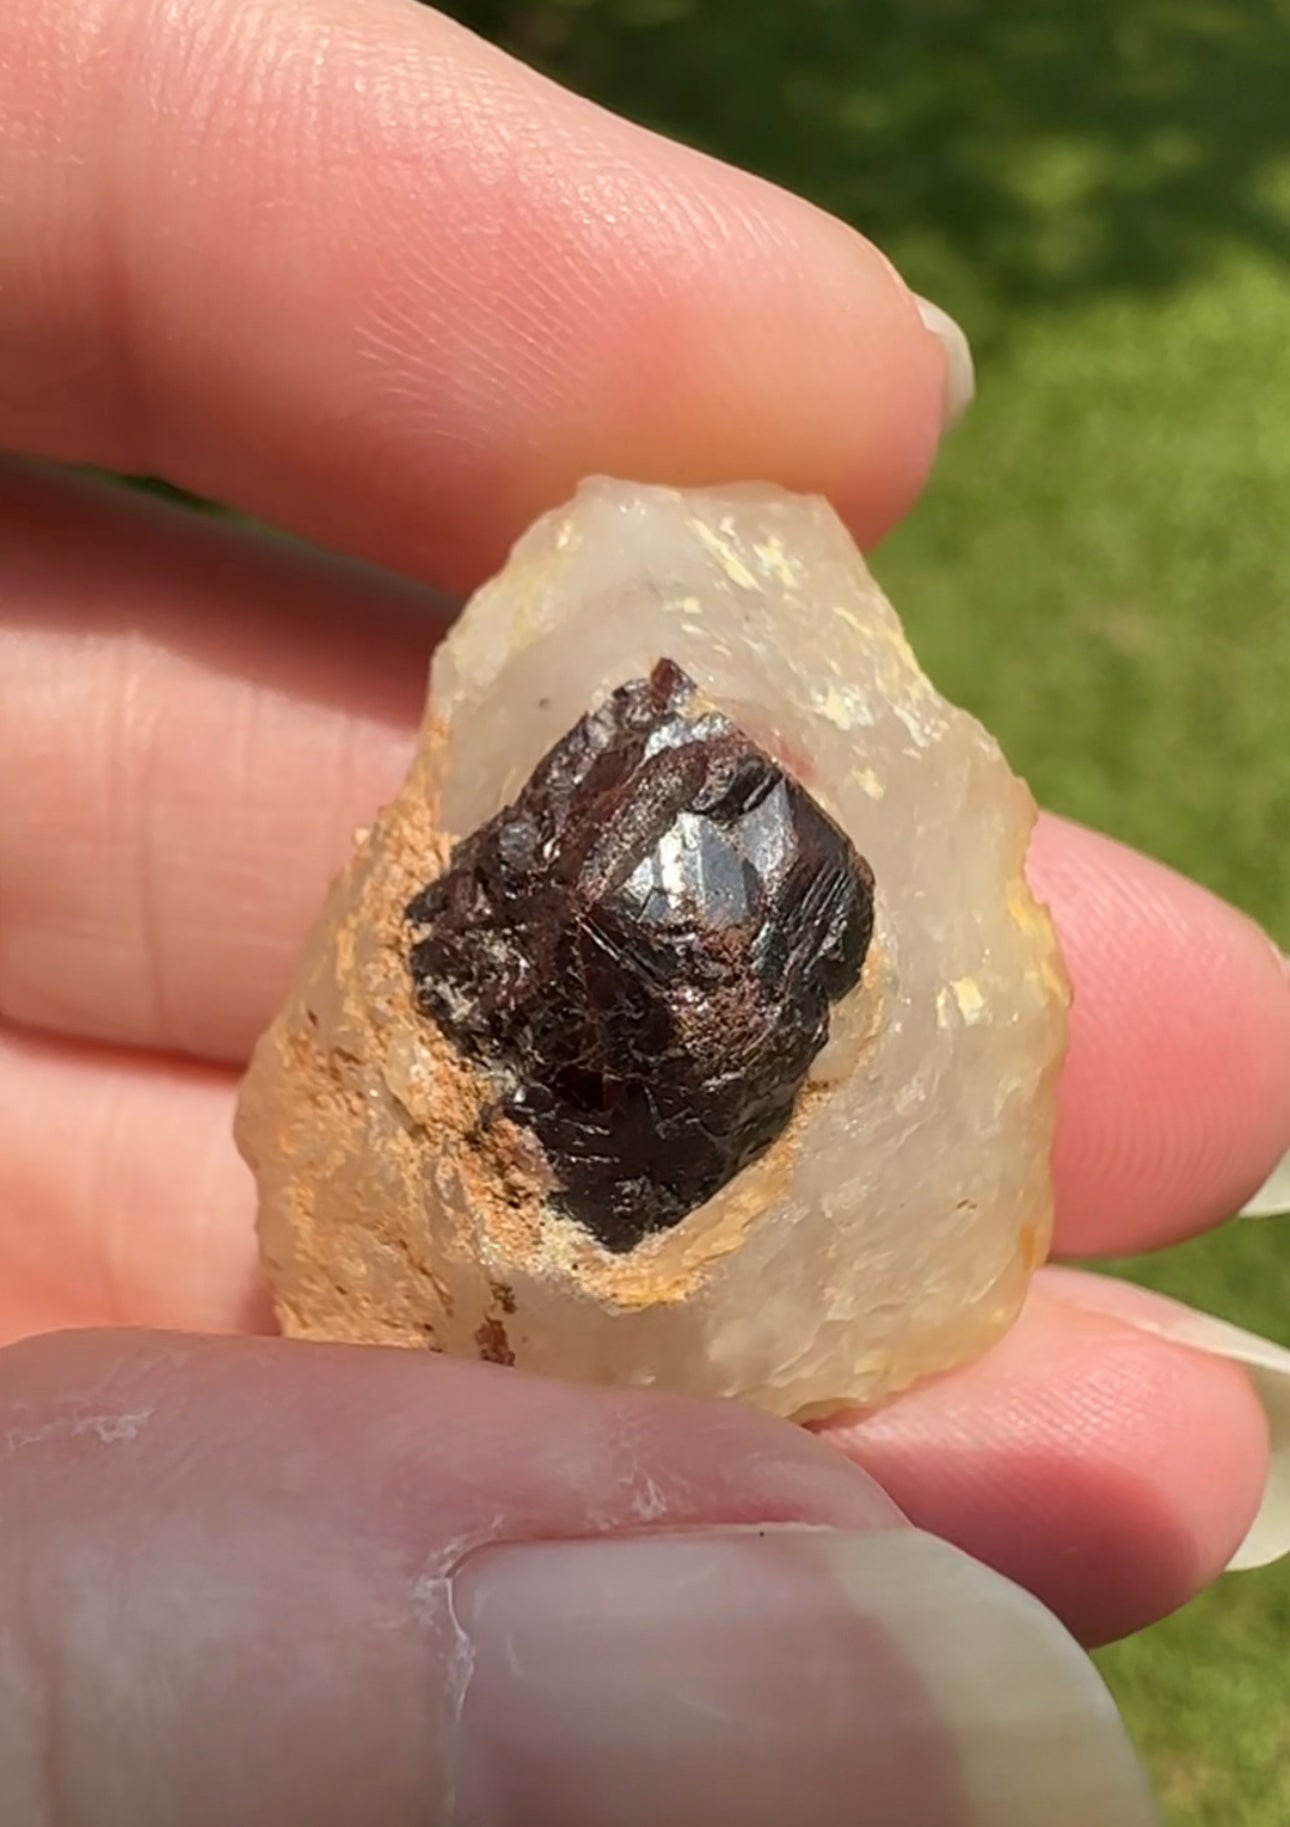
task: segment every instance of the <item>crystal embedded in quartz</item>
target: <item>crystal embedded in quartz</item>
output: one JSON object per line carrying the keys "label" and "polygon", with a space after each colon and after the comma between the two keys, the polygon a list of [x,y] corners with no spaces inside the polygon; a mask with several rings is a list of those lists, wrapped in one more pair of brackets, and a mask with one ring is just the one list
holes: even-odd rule
{"label": "crystal embedded in quartz", "polygon": [[[740,1397],[788,1415],[872,1402],[979,1352],[1009,1325],[1047,1245],[1051,1220],[1050,1143],[1068,996],[1052,930],[1022,873],[1035,807],[986,732],[930,686],[849,536],[825,503],[751,486],[695,494],[597,481],[528,532],[504,571],[476,595],[436,657],[423,738],[404,788],[363,838],[303,956],[286,1006],[258,1048],[242,1094],[237,1134],[258,1178],[260,1245],[286,1332],[420,1345],[571,1377]],[[496,1071],[410,988],[408,906],[452,871],[452,855],[519,798],[544,757],[623,684],[646,679],[664,654],[693,681],[700,698],[795,782],[874,868],[874,930],[859,982],[831,1006],[828,1036],[776,1137],[687,1216],[619,1253],[571,1216],[537,1130],[500,1107]]]}
{"label": "crystal embedded in quartz", "polygon": [[856,986],[873,927],[872,875],[846,836],[786,771],[698,694],[692,680],[665,658],[645,678],[620,685],[544,756],[516,800],[455,849],[449,867],[410,903],[411,968],[418,1005],[490,1077],[498,1111],[534,1133],[556,1184],[549,1201],[614,1252],[627,1251],[704,1203],[783,1132],[811,1064],[827,1040],[829,1006]]}

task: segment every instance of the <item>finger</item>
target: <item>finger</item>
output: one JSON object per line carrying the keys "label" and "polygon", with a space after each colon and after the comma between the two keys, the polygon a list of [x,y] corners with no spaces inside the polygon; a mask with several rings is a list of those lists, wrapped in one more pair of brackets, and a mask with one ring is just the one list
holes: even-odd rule
{"label": "finger", "polygon": [[106,487],[0,466],[0,927],[0,1014],[35,1025],[221,1059],[243,1059],[271,1001],[285,989],[291,955],[361,824],[395,791],[407,765],[441,604],[387,574],[326,560]]}
{"label": "finger", "polygon": [[1249,1380],[1232,1364],[1168,1342],[1127,1319],[1115,1285],[1069,1271],[1039,1274],[1019,1323],[990,1353],[963,1371],[913,1392],[876,1416],[827,1425],[826,1436],[879,1480],[916,1525],[938,1533],[1036,1593],[1084,1641],[1097,1644],[1142,1628],[1189,1600],[1225,1568],[1249,1531],[1269,1476],[1267,1425]]}
{"label": "finger", "polygon": [[92,1047],[73,1048],[0,1028],[0,1344],[60,1327],[161,1326],[216,1332],[272,1332],[272,1306],[260,1272],[254,1232],[254,1194],[250,1176],[231,1143],[233,1084],[220,1069]]}
{"label": "finger", "polygon": [[[1133,1328],[1110,1304],[1119,1288],[1069,1274],[1064,1289],[1041,1278],[1017,1327],[985,1360],[905,1398],[872,1421],[830,1430],[918,1521],[1032,1588],[1080,1633],[1098,1641],[1137,1628],[1181,1604],[1225,1565],[1250,1523],[1267,1471],[1266,1433],[1258,1404],[1241,1373]],[[252,1187],[228,1140],[233,1088],[195,1070],[170,1085],[143,1061],[108,1072],[88,1054],[76,1079],[53,1045],[11,1041],[8,1067],[0,1070],[0,1286],[6,1290],[0,1320],[10,1338],[51,1322],[162,1325],[201,1315],[204,1324],[228,1330],[265,1321],[255,1259]],[[1070,1282],[1089,1293],[1083,1307],[1071,1296]]]}
{"label": "finger", "polygon": [[441,16],[402,0],[296,0],[271,8],[188,0],[159,12],[142,0],[43,1],[0,24],[0,116],[16,124],[0,145],[0,445],[169,478],[333,545],[455,585],[478,578],[537,510],[563,499],[582,475],[605,472],[681,482],[759,475],[831,495],[870,539],[907,508],[931,463],[948,375],[943,347],[886,261],[848,228],[770,186],[617,120],[526,70]]}
{"label": "finger", "polygon": [[1234,1214],[1290,1145],[1290,969],[1262,931],[1232,907],[1161,865],[1078,825],[1042,817],[1032,840],[1028,871],[1040,895],[1051,904],[1075,990],[1069,1054],[1062,1074],[1054,1168],[1060,1198],[1055,1248],[1065,1254],[1121,1254],[1159,1248]]}
{"label": "finger", "polygon": [[1128,1281],[1053,1266],[1044,1276],[1049,1288],[1077,1306],[1092,1305],[1095,1311],[1121,1318],[1144,1333],[1241,1368],[1262,1406],[1267,1429],[1268,1469],[1260,1509],[1227,1565],[1233,1571],[1265,1567],[1290,1554],[1290,1348],[1210,1314]]}
{"label": "finger", "polygon": [[0,1584],[0,1812],[15,1823],[73,1817],[91,1827],[210,1827],[253,1818],[260,1826],[633,1827],[853,1822],[862,1796],[867,1827],[1146,1825],[1152,1814],[1111,1705],[1090,1666],[1041,1608],[933,1539],[902,1528],[877,1489],[807,1436],[741,1409],[581,1391],[395,1351],[103,1335],[43,1340],[0,1358],[0,1498],[6,1521]]}
{"label": "finger", "polygon": [[[409,755],[436,606],[380,574],[329,567],[146,502],[11,471],[0,504],[0,622],[10,657],[0,672],[0,1013],[29,1025],[239,1062],[282,998],[296,950],[359,826],[395,791]],[[1062,1086],[1058,1155],[1058,1247],[1065,1252],[1142,1250],[1195,1231],[1236,1209],[1290,1142],[1290,981],[1263,934],[1235,910],[1148,860],[1059,820],[1041,820],[1032,853],[1036,883],[1055,911],[1076,986],[1072,1051]]]}

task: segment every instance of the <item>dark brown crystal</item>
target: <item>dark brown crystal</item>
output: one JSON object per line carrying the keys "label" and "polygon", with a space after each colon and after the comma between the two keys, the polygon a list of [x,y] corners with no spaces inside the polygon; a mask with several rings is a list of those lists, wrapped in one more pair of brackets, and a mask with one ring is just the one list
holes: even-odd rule
{"label": "dark brown crystal", "polygon": [[406,912],[412,929],[410,961],[416,1005],[487,1075],[499,1112],[536,1135],[558,1185],[551,1202],[616,1253],[679,1221],[723,1186],[783,1131],[812,1061],[828,1036],[829,1006],[857,983],[873,930],[873,876],[866,862],[797,781],[700,695],[679,666],[661,659],[648,679],[628,682],[573,728],[541,761],[514,803],[455,848],[446,872],[415,897]]}

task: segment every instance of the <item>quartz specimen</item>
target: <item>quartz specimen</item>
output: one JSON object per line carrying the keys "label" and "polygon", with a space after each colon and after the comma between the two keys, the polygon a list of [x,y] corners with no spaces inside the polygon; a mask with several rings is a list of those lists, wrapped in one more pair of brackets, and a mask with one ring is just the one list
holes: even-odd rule
{"label": "quartz specimen", "polygon": [[407,913],[420,935],[410,953],[417,1003],[468,1056],[489,1066],[502,1114],[534,1131],[559,1184],[549,1201],[617,1253],[686,1217],[783,1131],[811,1063],[827,1040],[829,1006],[856,985],[872,931],[872,874],[844,834],[776,763],[698,697],[692,680],[666,659],[649,676],[618,688],[545,756],[516,801],[455,850],[449,868],[415,898]]}
{"label": "quartz specimen", "polygon": [[239,1102],[238,1139],[259,1180],[261,1251],[288,1334],[427,1346],[572,1377],[740,1397],[792,1416],[874,1401],[980,1351],[1010,1323],[1049,1238],[1054,1087],[1065,1041],[1067,990],[1052,931],[1021,873],[1034,804],[980,725],[934,692],[845,530],[825,503],[754,486],[691,494],[599,481],[528,532],[502,574],[477,594],[436,658],[422,739],[404,788],[360,842],[307,946],[285,1007],[258,1047]]}

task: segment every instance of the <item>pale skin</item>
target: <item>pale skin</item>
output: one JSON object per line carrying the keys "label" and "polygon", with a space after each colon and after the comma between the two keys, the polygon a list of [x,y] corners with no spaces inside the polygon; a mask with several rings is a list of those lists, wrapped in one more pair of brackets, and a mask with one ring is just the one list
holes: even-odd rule
{"label": "pale skin", "polygon": [[[0,445],[16,454],[0,463],[0,1341],[0,1440],[55,1427],[41,1462],[0,1455],[34,1560],[3,1572],[41,1592],[40,1643],[63,1642],[78,1628],[49,1544],[74,1505],[87,1570],[148,1527],[156,1493],[193,1440],[195,1502],[240,1490],[259,1433],[294,1412],[325,1469],[389,1376],[409,1414],[437,1417],[421,1461],[427,1503],[486,1418],[492,1495],[514,1534],[582,1533],[528,1462],[534,1438],[559,1443],[619,1402],[659,1469],[687,1462],[683,1522],[759,1519],[766,1503],[739,1480],[764,1447],[828,1483],[846,1456],[878,1480],[908,1515],[1039,1594],[1085,1641],[1103,1641],[1163,1615],[1220,1572],[1256,1511],[1267,1467],[1264,1418],[1239,1369],[1153,1337],[1092,1276],[1040,1275],[1018,1326],[986,1359],[868,1419],[825,1428],[833,1455],[785,1425],[723,1421],[721,1453],[694,1449],[695,1410],[526,1384],[522,1443],[494,1372],[348,1354],[228,1339],[176,1352],[137,1333],[79,1338],[63,1329],[127,1327],[222,1335],[272,1330],[253,1243],[253,1188],[229,1141],[235,1086],[251,1043],[275,1012],[303,933],[353,837],[404,772],[444,599],[485,577],[529,519],[594,471],[697,484],[746,474],[828,494],[868,545],[910,509],[935,459],[948,385],[945,349],[882,254],[807,204],[600,113],[405,0],[180,3],[39,0],[0,16]],[[1290,1146],[1290,974],[1266,934],[1201,888],[1101,836],[1042,816],[1029,872],[1053,910],[1077,994],[1056,1148],[1058,1254],[1075,1259],[1159,1249],[1226,1219]],[[112,1470],[112,1511],[95,1527],[100,1475],[66,1422],[138,1386],[181,1417]],[[161,475],[351,557],[325,557],[63,473],[61,462]],[[832,1495],[775,1500],[787,1515],[832,1521]],[[87,1802],[72,1818],[102,1827],[136,1817]],[[93,1755],[61,1740],[92,1797]]]}

